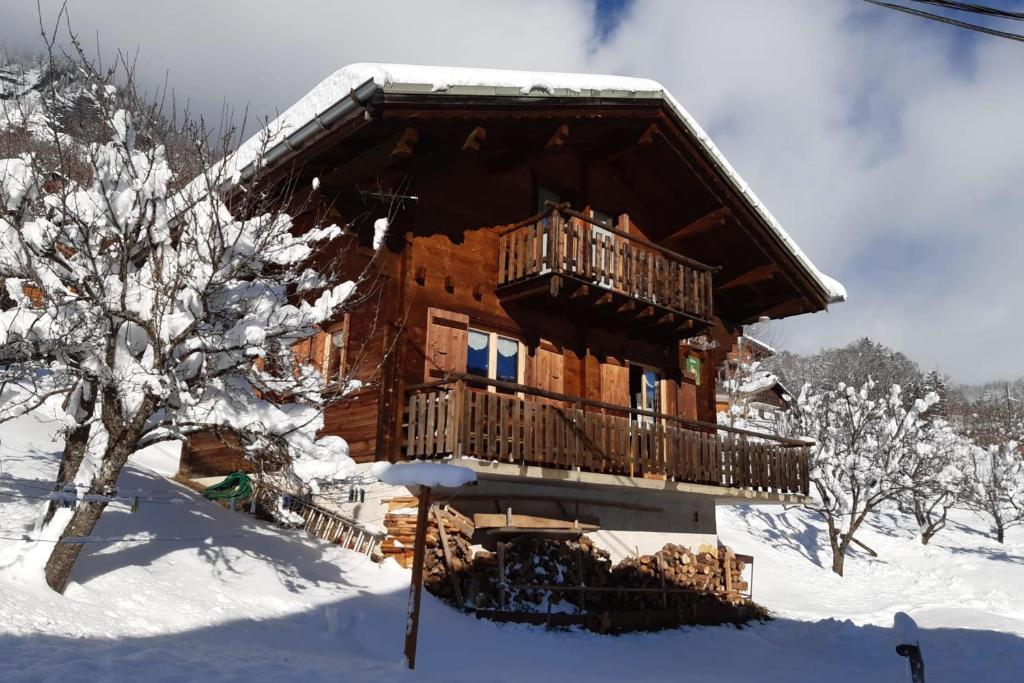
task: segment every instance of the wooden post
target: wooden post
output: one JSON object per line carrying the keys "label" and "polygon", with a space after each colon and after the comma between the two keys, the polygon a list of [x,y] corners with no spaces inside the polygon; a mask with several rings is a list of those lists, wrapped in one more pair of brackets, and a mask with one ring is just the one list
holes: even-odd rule
{"label": "wooden post", "polygon": [[454,595],[461,611],[465,611],[465,604],[458,579],[455,574],[453,564],[453,558],[448,538],[447,532],[444,525],[444,520],[439,509],[435,506],[433,510],[435,519],[437,524],[445,561],[446,571],[453,590]]}
{"label": "wooden post", "polygon": [[414,555],[407,619],[405,643],[405,654],[408,667],[414,670],[415,664],[424,563],[425,559],[425,539],[430,503],[431,491],[430,487],[422,486],[419,495],[419,502],[414,549]]}
{"label": "wooden post", "polygon": [[901,644],[896,646],[896,650],[897,654],[908,659],[912,683],[925,683],[924,666],[920,646],[916,644]]}

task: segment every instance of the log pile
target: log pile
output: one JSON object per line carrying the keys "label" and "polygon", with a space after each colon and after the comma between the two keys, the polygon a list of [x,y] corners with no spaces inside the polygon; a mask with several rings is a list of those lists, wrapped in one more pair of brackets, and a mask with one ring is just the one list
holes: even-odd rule
{"label": "log pile", "polygon": [[734,605],[744,604],[745,600],[742,596],[749,587],[741,576],[746,564],[737,559],[730,549],[704,545],[695,552],[683,546],[668,544],[655,554],[625,559],[612,568],[609,585],[614,587],[647,588],[649,592],[634,593],[626,592],[614,594],[616,603],[624,603],[626,609],[634,610],[677,607],[691,604],[695,595],[714,595],[716,599]]}
{"label": "log pile", "polygon": [[381,543],[380,552],[385,558],[390,557],[394,559],[403,567],[410,568],[413,562],[415,537],[416,518],[418,499],[412,496],[391,499],[388,503],[388,511],[385,516],[384,524],[389,536]]}
{"label": "log pile", "polygon": [[482,550],[475,555],[473,565],[476,575],[470,583],[469,595],[474,606],[481,609],[501,609],[515,611],[547,611],[549,604],[553,611],[586,612],[586,596],[579,591],[551,591],[544,589],[523,588],[526,586],[604,586],[608,580],[611,564],[608,552],[598,548],[585,536],[570,540],[554,540],[525,535],[511,539],[502,550],[505,562],[504,591],[502,587],[497,553]]}
{"label": "log pile", "polygon": [[[749,586],[742,576],[746,566],[729,548],[701,545],[696,551],[670,543],[654,554],[627,558],[613,566],[607,551],[596,547],[586,535],[573,539],[554,539],[525,534],[508,539],[498,552],[484,550],[473,551],[471,546],[472,522],[451,508],[433,508],[428,518],[424,575],[424,585],[430,592],[460,609],[500,610],[509,612],[616,613],[670,610],[688,614],[704,605],[728,609],[753,605],[744,596]],[[380,550],[406,567],[412,566],[416,521],[416,498],[391,500],[385,522],[389,535]],[[550,586],[585,587],[593,590],[556,590]],[[501,577],[499,551],[504,557],[504,573]]]}

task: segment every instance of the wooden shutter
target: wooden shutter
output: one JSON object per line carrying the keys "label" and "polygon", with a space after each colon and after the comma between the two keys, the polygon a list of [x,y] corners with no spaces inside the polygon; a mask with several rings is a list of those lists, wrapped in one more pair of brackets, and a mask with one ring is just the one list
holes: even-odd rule
{"label": "wooden shutter", "polygon": [[691,380],[685,378],[680,382],[679,391],[679,402],[677,414],[681,417],[693,420],[697,419],[697,388]]}
{"label": "wooden shutter", "polygon": [[630,406],[629,385],[629,367],[602,363],[601,368],[601,401],[615,405]]}
{"label": "wooden shutter", "polygon": [[537,348],[533,363],[534,367],[532,384],[537,388],[557,393],[564,393],[564,357],[561,352],[541,346]]}
{"label": "wooden shutter", "polygon": [[469,316],[437,308],[429,308],[425,349],[425,381],[440,379],[450,372],[465,372],[467,360]]}

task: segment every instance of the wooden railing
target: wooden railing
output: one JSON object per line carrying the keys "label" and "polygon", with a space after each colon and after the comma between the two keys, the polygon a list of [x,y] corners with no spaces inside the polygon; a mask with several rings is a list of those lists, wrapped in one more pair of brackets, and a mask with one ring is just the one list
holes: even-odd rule
{"label": "wooden railing", "polygon": [[508,285],[548,273],[565,275],[688,315],[708,321],[713,315],[711,267],[684,257],[660,246],[605,225],[559,205],[510,228],[499,237],[498,286]]}
{"label": "wooden railing", "polygon": [[[696,483],[780,493],[808,494],[809,443],[553,393],[521,385],[485,379],[461,377],[410,387],[405,418],[405,456],[421,460],[453,454],[503,462]],[[490,385],[499,391],[491,391],[467,385],[468,381],[481,387]]]}
{"label": "wooden railing", "polygon": [[339,544],[343,547],[371,556],[377,553],[381,544],[386,537],[386,533],[371,529],[358,521],[336,511],[329,510],[264,482],[257,485],[252,498],[261,501],[265,509],[272,511],[282,504],[289,511],[297,514],[302,519],[291,525],[326,541]]}

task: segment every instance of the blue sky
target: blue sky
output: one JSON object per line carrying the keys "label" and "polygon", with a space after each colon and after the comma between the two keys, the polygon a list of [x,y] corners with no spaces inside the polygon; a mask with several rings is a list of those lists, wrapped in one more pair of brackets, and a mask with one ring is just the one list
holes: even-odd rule
{"label": "blue sky", "polygon": [[[638,75],[659,80],[688,108],[770,209],[820,267],[846,284],[851,299],[827,312],[785,321],[779,327],[780,345],[805,352],[868,335],[966,382],[1024,375],[1024,355],[1013,352],[1024,334],[1024,191],[1024,44],[963,31],[851,0],[537,0],[475,2],[471,13],[460,0],[337,3],[332,0],[193,0],[161,1],[69,0],[74,27],[91,42],[96,34],[107,55],[115,47],[138,52],[140,75],[154,86],[168,76],[179,100],[189,99],[192,109],[216,120],[226,102],[258,119],[284,109],[337,67],[362,60]],[[39,49],[34,2],[0,0],[0,45],[17,50]],[[1024,11],[1023,0],[998,2],[1000,7]],[[1008,30],[1024,31],[1024,22],[1004,22]],[[52,13],[59,0],[43,0],[44,11]]]}

